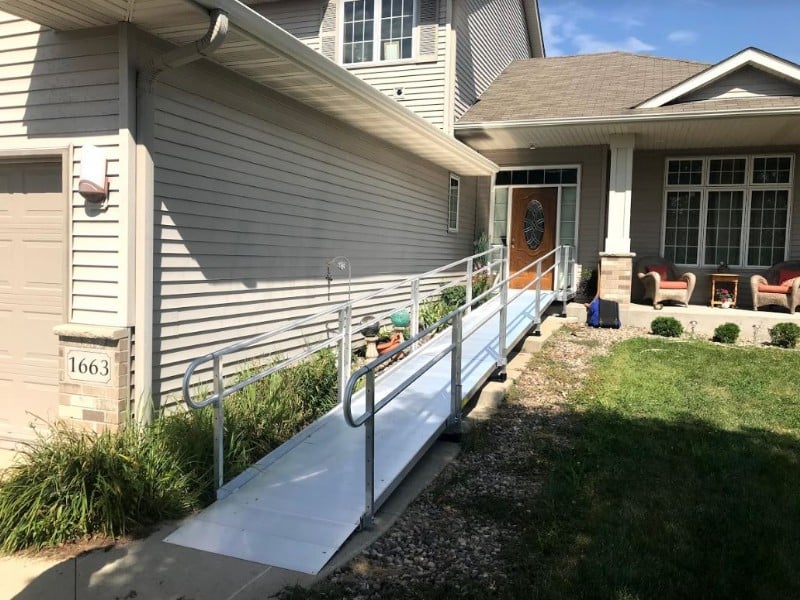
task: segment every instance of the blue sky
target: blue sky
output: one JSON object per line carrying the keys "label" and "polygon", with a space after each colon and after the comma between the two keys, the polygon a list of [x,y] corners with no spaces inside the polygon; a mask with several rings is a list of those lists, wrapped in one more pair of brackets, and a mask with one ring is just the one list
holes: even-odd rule
{"label": "blue sky", "polygon": [[539,0],[541,17],[547,56],[604,52],[615,50],[715,63],[751,45],[800,64],[800,0],[615,0]]}

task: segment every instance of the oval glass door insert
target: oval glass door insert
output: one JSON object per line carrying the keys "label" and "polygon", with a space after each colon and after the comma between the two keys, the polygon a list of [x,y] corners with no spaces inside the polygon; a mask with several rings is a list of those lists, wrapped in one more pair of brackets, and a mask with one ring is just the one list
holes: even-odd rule
{"label": "oval glass door insert", "polygon": [[526,209],[524,220],[524,237],[528,247],[532,250],[536,250],[541,244],[543,239],[545,220],[544,211],[541,203],[537,200],[531,200]]}

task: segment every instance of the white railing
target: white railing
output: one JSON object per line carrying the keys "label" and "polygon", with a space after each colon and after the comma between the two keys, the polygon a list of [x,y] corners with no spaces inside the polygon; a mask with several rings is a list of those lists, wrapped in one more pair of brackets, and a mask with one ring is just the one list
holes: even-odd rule
{"label": "white railing", "polygon": [[[501,278],[508,272],[504,247],[497,246],[488,250],[365,294],[347,302],[330,307],[267,332],[227,346],[196,358],[188,366],[183,377],[182,388],[183,399],[190,408],[197,409],[212,405],[214,410],[214,480],[218,491],[224,479],[223,454],[224,399],[280,370],[290,366],[327,347],[338,345],[338,398],[342,401],[347,383],[350,378],[353,334],[370,325],[380,322],[399,310],[409,309],[411,345],[415,348],[420,340],[419,308],[425,300],[441,295],[442,291],[455,285],[465,284],[467,301],[464,310],[468,312],[478,300],[488,297],[493,291],[485,292],[478,297],[473,297],[473,278],[478,275]],[[288,333],[319,322],[322,317],[332,317],[338,314],[338,328],[336,333],[296,354],[234,383],[226,385],[224,374],[225,358],[276,342]],[[354,326],[353,321],[353,307],[386,295],[402,293],[404,287],[409,289],[407,299],[395,304],[388,310]],[[204,394],[196,387],[193,394],[192,380],[198,369],[211,363],[212,394]],[[423,292],[422,283],[439,276],[438,282]],[[443,277],[449,280],[442,284]],[[498,289],[496,284],[490,290]]]}
{"label": "white railing", "polygon": [[[471,301],[456,309],[389,352],[357,370],[350,378],[345,387],[343,401],[343,411],[346,422],[353,428],[364,426],[365,436],[365,462],[364,509],[361,519],[362,527],[371,527],[377,507],[375,497],[375,415],[436,364],[450,354],[451,372],[451,393],[448,426],[458,425],[462,408],[463,395],[461,374],[463,341],[471,336],[498,313],[500,314],[498,330],[499,341],[497,370],[504,373],[509,349],[507,343],[507,315],[509,303],[509,285],[511,280],[528,271],[535,270],[535,277],[519,291],[526,291],[535,285],[535,300],[534,325],[541,324],[542,280],[550,273],[556,282],[556,273],[562,273],[560,296],[562,303],[562,314],[566,313],[566,302],[569,289],[574,290],[574,282],[570,282],[574,260],[571,247],[561,246],[514,273],[507,276],[477,297],[472,302],[499,293],[500,299],[499,306],[485,315],[466,332],[463,328],[463,315],[471,310]],[[387,393],[376,403],[376,370],[402,352],[414,347],[421,339],[447,324],[451,324],[451,342]],[[352,413],[352,397],[358,383],[361,378],[366,378],[365,395],[365,412],[356,418]],[[553,264],[543,269],[543,264],[553,258]]]}

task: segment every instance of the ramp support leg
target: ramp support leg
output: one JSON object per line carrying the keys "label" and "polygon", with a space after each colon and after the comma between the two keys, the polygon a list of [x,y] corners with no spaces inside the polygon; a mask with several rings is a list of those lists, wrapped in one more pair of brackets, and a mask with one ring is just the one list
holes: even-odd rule
{"label": "ramp support leg", "polygon": [[460,309],[454,316],[452,326],[451,377],[451,404],[450,417],[448,421],[449,427],[458,430],[460,427],[462,403],[462,322],[463,315]]}
{"label": "ramp support leg", "polygon": [[375,443],[375,428],[374,424],[375,418],[374,404],[375,390],[375,371],[369,370],[366,375],[365,401],[366,405],[365,410],[368,417],[365,424],[365,508],[361,520],[361,529],[371,529],[374,525],[374,493],[375,463],[374,459]]}

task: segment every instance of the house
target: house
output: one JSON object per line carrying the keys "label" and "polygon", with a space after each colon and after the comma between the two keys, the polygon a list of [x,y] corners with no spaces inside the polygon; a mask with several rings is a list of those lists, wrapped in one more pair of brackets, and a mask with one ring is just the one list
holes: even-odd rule
{"label": "house", "polygon": [[626,304],[641,293],[633,268],[637,257],[662,255],[698,276],[692,302],[708,304],[710,276],[722,262],[740,276],[740,303],[750,304],[749,276],[785,259],[800,257],[800,213],[794,189],[798,188],[797,153],[800,148],[800,66],[750,47],[714,65],[616,52],[601,54],[514,61],[455,125],[456,136],[502,167],[495,178],[489,211],[479,217],[480,228],[486,223],[496,242],[508,238],[512,255],[524,239],[520,217],[530,205],[544,206],[544,226],[556,243],[576,244],[582,265],[600,265],[602,295]]}
{"label": "house", "polygon": [[[391,6],[366,0],[257,2],[230,0],[136,0],[101,3],[85,0],[0,1],[0,73],[0,244],[4,249],[0,286],[0,438],[20,439],[32,418],[71,418],[100,431],[177,393],[186,363],[216,347],[266,331],[280,323],[346,298],[341,281],[326,295],[325,264],[341,254],[351,260],[354,293],[470,255],[477,232],[476,215],[483,214],[496,164],[451,136],[452,123],[512,59],[543,55],[535,1],[417,0]],[[285,339],[282,349],[305,344],[307,339]]]}

